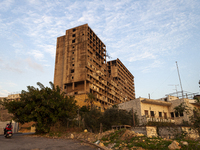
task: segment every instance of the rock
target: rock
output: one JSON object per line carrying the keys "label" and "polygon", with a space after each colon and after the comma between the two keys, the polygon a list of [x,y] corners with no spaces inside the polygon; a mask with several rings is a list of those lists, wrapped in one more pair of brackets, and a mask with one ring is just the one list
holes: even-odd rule
{"label": "rock", "polygon": [[72,133],[70,137],[72,140],[74,137],[74,135]]}
{"label": "rock", "polygon": [[100,140],[98,140],[94,143],[97,144],[101,143],[100,142]]}
{"label": "rock", "polygon": [[141,147],[140,147],[136,150],[146,150],[144,149]]}
{"label": "rock", "polygon": [[188,146],[188,142],[184,141],[180,141],[182,144]]}
{"label": "rock", "polygon": [[88,132],[86,128],[84,131],[85,133]]}
{"label": "rock", "polygon": [[116,144],[117,143],[110,143],[110,145],[109,143],[107,147],[109,148],[113,148]]}
{"label": "rock", "polygon": [[104,144],[100,142],[99,145],[100,146],[102,146],[103,148]]}
{"label": "rock", "polygon": [[144,134],[140,133],[138,133],[135,135],[139,137],[140,136],[144,136]]}
{"label": "rock", "polygon": [[126,147],[123,147],[122,150],[130,150]]}
{"label": "rock", "polygon": [[180,147],[178,142],[174,140],[168,147],[170,150],[174,150],[182,148]]}

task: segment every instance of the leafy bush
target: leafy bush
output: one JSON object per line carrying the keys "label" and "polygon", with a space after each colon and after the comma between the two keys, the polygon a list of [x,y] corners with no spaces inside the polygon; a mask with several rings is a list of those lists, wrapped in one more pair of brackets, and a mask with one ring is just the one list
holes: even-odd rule
{"label": "leafy bush", "polygon": [[13,120],[14,120],[23,124],[23,123],[32,121],[36,122],[36,132],[42,133],[50,131],[50,127],[54,125],[57,122],[61,122],[65,123],[72,119],[76,116],[76,112],[77,108],[76,102],[73,97],[68,97],[64,95],[65,94],[61,92],[59,87],[55,88],[52,82],[50,82],[51,88],[47,87],[38,82],[37,85],[41,88],[39,89],[32,86],[27,86],[28,91],[22,91],[20,97],[21,95],[20,101],[6,101],[2,104],[8,109],[8,112],[13,114]]}

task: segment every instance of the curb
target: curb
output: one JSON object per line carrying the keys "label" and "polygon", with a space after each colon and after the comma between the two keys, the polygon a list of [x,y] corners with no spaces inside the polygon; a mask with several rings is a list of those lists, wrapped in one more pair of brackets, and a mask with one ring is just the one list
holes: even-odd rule
{"label": "curb", "polygon": [[[13,133],[13,135],[16,134],[24,134],[20,132],[17,133]],[[5,134],[0,134],[0,136],[3,136]]]}

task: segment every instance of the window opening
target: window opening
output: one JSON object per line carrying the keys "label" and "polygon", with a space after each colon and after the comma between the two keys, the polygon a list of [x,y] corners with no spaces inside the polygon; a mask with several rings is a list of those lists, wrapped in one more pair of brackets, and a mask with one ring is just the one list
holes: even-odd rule
{"label": "window opening", "polygon": [[73,32],[77,31],[75,30],[77,29],[73,29]]}
{"label": "window opening", "polygon": [[73,42],[71,43],[75,43],[75,39],[71,41]]}
{"label": "window opening", "polygon": [[73,70],[72,68],[71,73],[74,73],[74,69]]}
{"label": "window opening", "polygon": [[177,112],[175,112],[175,116],[178,117],[179,117],[179,113]]}
{"label": "window opening", "polygon": [[162,117],[162,112],[159,112],[159,117]]}
{"label": "window opening", "polygon": [[154,111],[150,111],[152,117],[154,117]]}
{"label": "window opening", "polygon": [[73,34],[72,37],[75,37],[75,34]]}
{"label": "window opening", "polygon": [[174,118],[174,114],[175,113],[171,112],[171,118]]}
{"label": "window opening", "polygon": [[148,110],[144,110],[146,116],[148,116]]}

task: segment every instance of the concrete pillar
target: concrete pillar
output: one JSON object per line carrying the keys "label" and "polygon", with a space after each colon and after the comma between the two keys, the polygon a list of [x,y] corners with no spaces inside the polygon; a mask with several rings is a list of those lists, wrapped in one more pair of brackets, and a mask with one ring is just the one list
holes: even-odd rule
{"label": "concrete pillar", "polygon": [[86,94],[87,87],[87,83],[85,79],[84,84],[84,91]]}
{"label": "concrete pillar", "polygon": [[72,86],[72,91],[74,91],[74,87],[75,83],[73,81]]}

